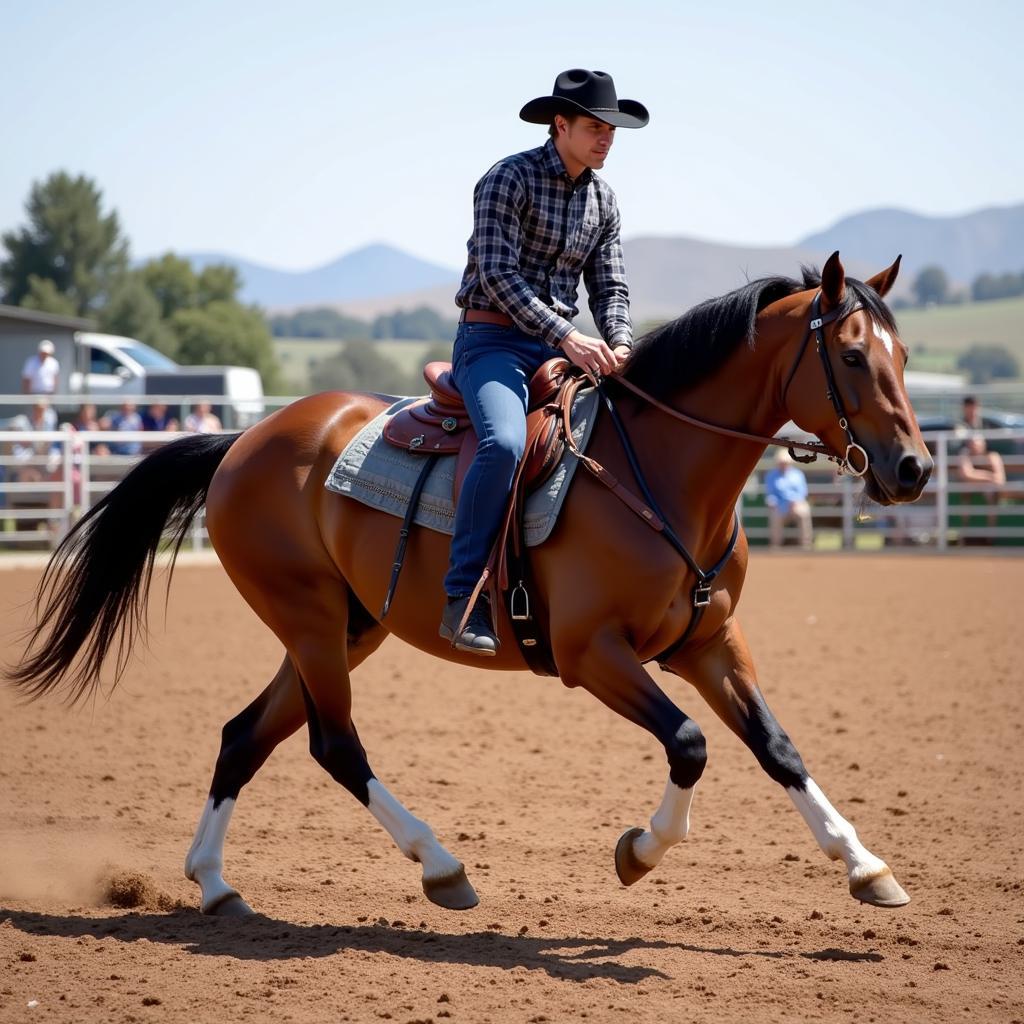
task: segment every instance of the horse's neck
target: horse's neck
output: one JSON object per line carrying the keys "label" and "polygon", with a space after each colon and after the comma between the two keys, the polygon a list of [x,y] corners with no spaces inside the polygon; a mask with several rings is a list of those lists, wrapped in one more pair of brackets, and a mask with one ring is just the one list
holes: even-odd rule
{"label": "horse's neck", "polygon": [[[714,433],[687,424],[640,402],[636,407],[629,431],[636,439],[638,451],[662,454],[651,461],[651,484],[664,510],[678,528],[714,548],[718,539],[731,530],[733,510],[743,489],[763,453],[765,446]],[[726,428],[772,437],[788,418],[781,406],[781,376],[789,345],[781,323],[759,322],[758,344],[752,349],[745,345],[718,371],[695,389],[673,396],[667,403],[689,415]]]}

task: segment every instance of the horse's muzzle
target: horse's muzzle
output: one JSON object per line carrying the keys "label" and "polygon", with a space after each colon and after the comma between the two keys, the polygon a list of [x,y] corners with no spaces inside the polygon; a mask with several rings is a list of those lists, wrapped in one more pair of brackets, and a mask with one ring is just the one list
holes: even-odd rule
{"label": "horse's muzzle", "polygon": [[872,486],[867,487],[870,496],[881,504],[910,503],[919,498],[930,477],[934,464],[930,456],[905,449],[887,467],[874,463],[871,468]]}

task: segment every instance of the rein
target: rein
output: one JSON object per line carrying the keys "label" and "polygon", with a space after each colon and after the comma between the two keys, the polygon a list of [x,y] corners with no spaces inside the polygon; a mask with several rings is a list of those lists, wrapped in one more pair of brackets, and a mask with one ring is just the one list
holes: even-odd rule
{"label": "rein", "polygon": [[[865,449],[856,442],[837,387],[823,332],[824,326],[840,319],[839,309],[834,310],[824,315],[820,315],[820,290],[811,302],[811,318],[782,390],[782,402],[784,406],[786,393],[807,348],[811,333],[815,335],[817,350],[821,359],[827,387],[826,393],[837,415],[841,429],[845,432],[848,443],[845,456],[837,456],[822,442],[803,442],[781,437],[761,435],[726,427],[691,416],[659,400],[623,377],[616,377],[616,382],[659,410],[674,418],[703,430],[742,440],[787,448],[796,461],[806,463],[814,461],[819,455],[837,464],[841,472],[857,477],[864,476],[869,466],[869,458]],[[851,461],[851,452],[859,452],[863,466],[858,470]],[[843,318],[863,308],[858,305],[844,314]],[[808,452],[807,456],[799,456],[796,450]]]}
{"label": "rein", "polygon": [[[702,569],[662,513],[645,479],[624,425],[607,391],[597,382],[603,402],[611,418],[643,498],[637,498],[602,465],[579,449],[571,434],[571,403],[582,381],[580,377],[578,386],[562,388],[559,411],[566,447],[588,470],[677,551],[696,578],[691,594],[692,613],[684,633],[667,648],[650,659],[662,665],[691,638],[710,602],[713,582],[731,558],[739,536],[739,513],[734,512],[732,534],[723,554],[711,569]],[[823,332],[824,326],[841,319],[839,309],[820,315],[821,294],[819,290],[811,301],[811,317],[782,389],[782,403],[814,332],[829,397],[848,442],[845,455],[841,457],[832,453],[823,442],[802,442],[780,437],[760,435],[723,426],[691,416],[659,400],[624,378],[616,378],[618,383],[651,405],[678,420],[709,432],[760,444],[786,447],[797,462],[812,462],[820,455],[837,464],[843,472],[859,477],[865,474],[869,466],[869,458],[865,449],[856,442],[837,387]],[[850,460],[853,451],[859,452],[864,464],[858,470]],[[864,307],[858,305],[844,313],[844,317]],[[795,448],[807,452],[806,456],[797,455]]]}

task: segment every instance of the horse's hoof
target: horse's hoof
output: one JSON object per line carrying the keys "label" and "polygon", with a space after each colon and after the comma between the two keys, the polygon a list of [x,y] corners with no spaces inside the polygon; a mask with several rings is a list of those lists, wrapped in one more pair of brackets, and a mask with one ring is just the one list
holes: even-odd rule
{"label": "horse's hoof", "polygon": [[635,854],[633,846],[635,839],[644,834],[644,828],[634,827],[623,833],[617,843],[615,851],[615,866],[618,877],[623,885],[628,886],[638,881],[653,869],[640,861]]}
{"label": "horse's hoof", "polygon": [[910,901],[910,897],[896,881],[889,869],[869,879],[855,888],[851,886],[851,895],[862,902],[875,906],[885,908],[895,908],[907,905]]}
{"label": "horse's hoof", "polygon": [[468,879],[464,869],[460,866],[456,872],[436,879],[423,879],[422,888],[427,898],[436,905],[452,910],[467,910],[476,907],[480,900]]}
{"label": "horse's hoof", "polygon": [[237,892],[232,891],[226,893],[201,911],[205,915],[211,916],[240,918],[254,916],[255,912]]}

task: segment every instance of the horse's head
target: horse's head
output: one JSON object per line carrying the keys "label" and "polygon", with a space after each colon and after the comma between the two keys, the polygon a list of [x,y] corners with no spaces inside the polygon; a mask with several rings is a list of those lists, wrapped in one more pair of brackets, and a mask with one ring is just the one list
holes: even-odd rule
{"label": "horse's head", "polygon": [[[920,433],[903,381],[908,349],[899,338],[893,316],[881,300],[894,286],[901,258],[863,284],[847,278],[837,251],[828,259],[821,273],[819,307],[808,310],[804,328],[811,336],[791,374],[784,398],[789,412],[797,425],[819,436],[837,455],[846,452],[855,472],[864,469],[864,457],[850,441],[866,453],[865,489],[868,496],[883,505],[917,500],[934,466]],[[823,337],[824,352],[814,343]]]}

